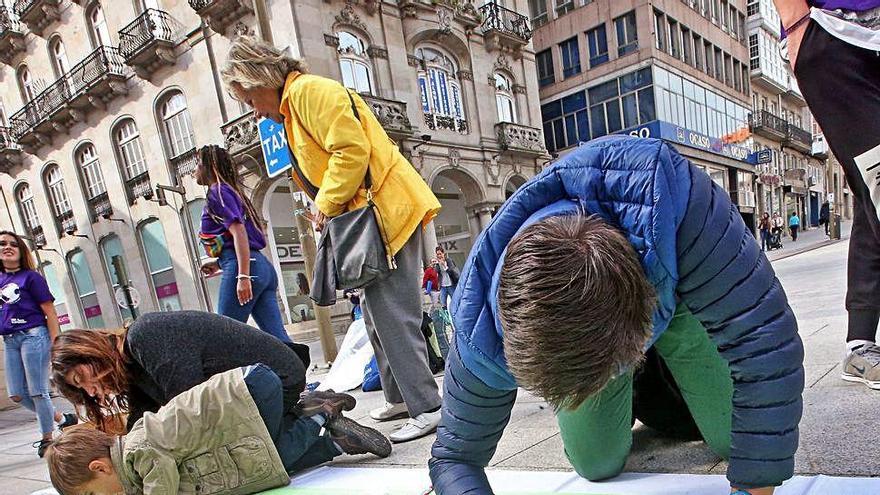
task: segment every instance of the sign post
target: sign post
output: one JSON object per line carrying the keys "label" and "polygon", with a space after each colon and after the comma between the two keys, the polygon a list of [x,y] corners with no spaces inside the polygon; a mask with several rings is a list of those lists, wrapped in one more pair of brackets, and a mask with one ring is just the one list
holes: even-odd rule
{"label": "sign post", "polygon": [[114,255],[111,260],[116,276],[116,282],[119,286],[122,298],[117,298],[117,302],[123,307],[127,307],[133,319],[134,320],[138,317],[136,309],[138,304],[134,301],[124,263],[122,257],[119,255]]}
{"label": "sign post", "polygon": [[[267,176],[273,178],[278,176],[292,168],[293,162],[283,125],[268,119],[263,119],[259,124],[259,129],[261,144]],[[317,249],[315,240],[312,234],[312,224],[300,212],[305,211],[306,207],[297,195],[295,183],[290,178],[289,183],[296,225],[298,231],[307,280],[311,288]],[[336,358],[338,351],[331,324],[329,308],[318,306],[312,301],[325,361],[329,364]]]}

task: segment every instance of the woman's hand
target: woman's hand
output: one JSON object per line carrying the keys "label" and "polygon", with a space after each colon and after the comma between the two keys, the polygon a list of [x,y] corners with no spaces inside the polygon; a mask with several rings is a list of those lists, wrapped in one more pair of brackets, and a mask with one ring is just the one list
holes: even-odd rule
{"label": "woman's hand", "polygon": [[218,260],[211,260],[213,261],[208,261],[203,264],[200,269],[201,273],[207,278],[215,276],[221,271]]}
{"label": "woman's hand", "polygon": [[237,282],[237,294],[240,305],[244,305],[248,303],[252,300],[253,296],[252,290],[252,286],[250,278],[239,278]]}
{"label": "woman's hand", "polygon": [[322,232],[329,218],[323,213],[319,211],[317,214],[313,214],[307,211],[304,215],[314,226],[315,230],[318,232]]}

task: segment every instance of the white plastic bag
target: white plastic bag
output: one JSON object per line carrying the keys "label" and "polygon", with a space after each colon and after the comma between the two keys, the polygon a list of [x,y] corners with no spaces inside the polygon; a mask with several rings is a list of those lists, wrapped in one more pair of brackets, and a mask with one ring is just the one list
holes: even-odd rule
{"label": "white plastic bag", "polygon": [[374,351],[370,343],[363,318],[353,321],[349,327],[338,353],[337,357],[328,373],[319,386],[317,390],[324,390],[331,389],[337,392],[341,392],[355,389],[363,383],[364,369],[374,355]]}

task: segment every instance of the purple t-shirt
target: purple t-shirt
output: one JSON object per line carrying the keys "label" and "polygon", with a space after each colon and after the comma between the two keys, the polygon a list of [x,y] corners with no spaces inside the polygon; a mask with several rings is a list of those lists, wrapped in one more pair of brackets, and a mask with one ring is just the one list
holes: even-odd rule
{"label": "purple t-shirt", "polygon": [[224,235],[228,244],[224,244],[224,251],[227,245],[233,250],[232,238],[228,231],[229,227],[236,222],[244,224],[248,235],[250,249],[259,251],[266,247],[265,237],[261,230],[257,228],[252,219],[247,215],[244,203],[231,186],[224,183],[216,183],[210,186],[207,194],[206,205],[202,215],[201,224],[201,233],[211,235]]}
{"label": "purple t-shirt", "polygon": [[46,316],[39,304],[55,300],[44,277],[32,270],[21,270],[14,273],[0,272],[0,335],[8,335],[40,326],[46,325]]}
{"label": "purple t-shirt", "polygon": [[860,12],[880,7],[880,0],[808,0],[807,3],[811,6],[826,10],[830,10],[843,9],[841,10]]}

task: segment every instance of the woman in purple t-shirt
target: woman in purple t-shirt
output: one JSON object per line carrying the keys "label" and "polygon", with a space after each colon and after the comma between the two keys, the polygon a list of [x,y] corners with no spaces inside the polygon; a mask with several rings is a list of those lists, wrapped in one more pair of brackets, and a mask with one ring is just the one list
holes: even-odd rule
{"label": "woman in purple t-shirt", "polygon": [[50,348],[59,332],[58,320],[54,305],[54,299],[43,276],[34,270],[34,263],[28,248],[17,234],[7,231],[0,231],[0,260],[2,264],[0,275],[0,333],[4,341],[7,389],[10,399],[36,413],[43,438],[35,443],[38,455],[42,457],[46,447],[51,441],[55,422],[62,428],[78,423],[77,417],[73,414],[62,414],[55,410],[50,398],[49,375]]}
{"label": "woman in purple t-shirt", "polygon": [[291,342],[284,327],[276,297],[278,283],[277,274],[269,261],[260,251],[266,247],[266,242],[256,210],[241,189],[237,167],[226,150],[216,145],[207,145],[199,150],[199,164],[195,173],[197,182],[208,187],[206,203],[201,220],[200,239],[207,255],[218,259],[202,266],[202,273],[206,276],[213,276],[222,270],[217,309],[219,313],[245,323],[251,315],[260,329],[286,342]]}

